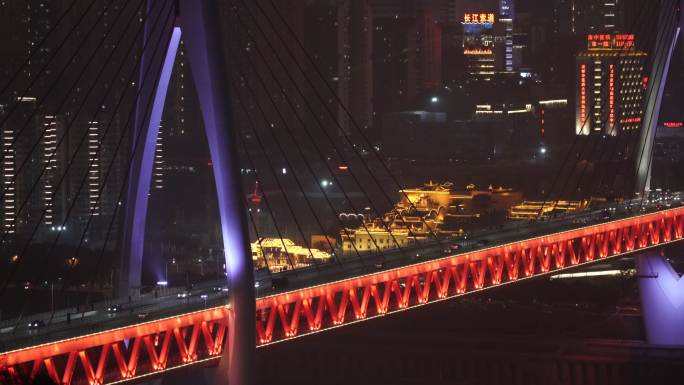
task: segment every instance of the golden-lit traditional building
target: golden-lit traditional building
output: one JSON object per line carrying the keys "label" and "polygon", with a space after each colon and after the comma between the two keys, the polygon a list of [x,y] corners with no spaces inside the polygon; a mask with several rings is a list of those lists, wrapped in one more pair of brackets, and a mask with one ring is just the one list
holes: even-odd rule
{"label": "golden-lit traditional building", "polygon": [[297,245],[290,239],[268,238],[262,238],[251,244],[252,258],[255,269],[268,268],[273,272],[277,272],[293,268],[298,268],[310,266],[316,263],[323,263],[329,261],[332,257],[330,253],[317,249],[304,247]]}
{"label": "golden-lit traditional building", "polygon": [[592,198],[579,201],[568,201],[564,200],[541,202],[543,201],[526,201],[518,205],[511,207],[508,214],[509,219],[515,219],[528,220],[547,217],[552,215],[584,210],[595,204],[602,204],[606,202],[605,198],[592,197]]}
{"label": "golden-lit traditional building", "polygon": [[461,233],[463,224],[486,213],[494,211],[506,211],[512,206],[522,202],[522,194],[503,187],[495,188],[491,186],[485,190],[478,190],[475,185],[468,185],[464,191],[454,190],[452,183],[437,183],[429,182],[420,188],[400,190],[401,198],[394,208],[381,218],[377,218],[356,229],[345,229],[341,231],[342,247],[344,253],[369,251],[380,249],[394,248],[397,244],[401,246],[436,235],[442,237]]}
{"label": "golden-lit traditional building", "polygon": [[391,232],[378,220],[375,221],[366,223],[364,228],[363,226],[357,229],[348,229],[341,231],[342,245],[344,253],[364,252],[396,248],[397,244],[402,247],[414,241],[414,238],[410,237],[407,229],[392,229]]}
{"label": "golden-lit traditional building", "polygon": [[560,200],[553,202],[531,201],[526,201],[510,208],[508,216],[511,219],[524,219],[529,220],[548,216],[557,213],[566,213],[581,210],[587,207],[589,201],[566,201]]}

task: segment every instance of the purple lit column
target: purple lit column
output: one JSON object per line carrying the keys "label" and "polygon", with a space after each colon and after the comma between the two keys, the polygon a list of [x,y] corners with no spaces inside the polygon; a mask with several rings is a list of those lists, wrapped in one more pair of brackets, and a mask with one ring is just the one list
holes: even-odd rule
{"label": "purple lit column", "polygon": [[221,32],[219,26],[219,8],[216,1],[206,0],[180,0],[180,20],[190,67],[196,87],[202,113],[211,156],[217,193],[227,273],[231,292],[232,308],[228,339],[216,378],[217,384],[244,385],[253,384],[255,344],[255,303],[252,260],[247,230],[246,214],[237,158],[226,72],[228,69],[223,60],[224,49],[221,43]]}
{"label": "purple lit column", "polygon": [[663,345],[679,345],[684,346],[684,282],[666,259],[659,255],[640,255],[637,260],[637,269],[639,276],[639,285],[641,301],[642,314],[648,342],[652,344]]}
{"label": "purple lit column", "polygon": [[[181,35],[180,27],[174,27],[165,56],[157,87],[153,91],[153,106],[148,118],[138,115],[136,118],[136,130],[145,129],[141,135],[142,143],[142,152],[139,147],[134,155],[133,171],[130,175],[124,234],[123,264],[118,290],[119,296],[130,295],[137,296],[140,286],[145,234],[145,227],[151,178],[158,133],[168,88]],[[138,101],[137,112],[139,114],[147,108]],[[154,65],[152,57],[149,61],[145,59],[146,65]],[[148,80],[148,84],[154,82]]]}

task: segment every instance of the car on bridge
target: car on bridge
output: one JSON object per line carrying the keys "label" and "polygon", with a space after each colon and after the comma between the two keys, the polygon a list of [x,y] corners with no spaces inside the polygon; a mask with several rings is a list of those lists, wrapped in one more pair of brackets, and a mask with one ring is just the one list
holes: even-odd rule
{"label": "car on bridge", "polygon": [[111,316],[115,315],[115,314],[120,312],[122,309],[123,308],[119,305],[112,305],[107,308],[107,313]]}
{"label": "car on bridge", "polygon": [[45,327],[45,322],[41,320],[35,320],[30,322],[29,321],[28,326],[29,330],[37,330],[42,328]]}
{"label": "car on bridge", "polygon": [[449,255],[457,253],[462,247],[462,245],[458,243],[454,243],[450,245],[443,250],[445,254]]}

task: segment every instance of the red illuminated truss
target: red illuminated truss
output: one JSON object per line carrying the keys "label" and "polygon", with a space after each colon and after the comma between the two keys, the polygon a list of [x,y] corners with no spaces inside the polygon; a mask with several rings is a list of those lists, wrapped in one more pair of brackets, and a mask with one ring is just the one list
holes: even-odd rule
{"label": "red illuminated truss", "polygon": [[[659,212],[529,239],[469,253],[440,259],[257,299],[257,345],[261,346],[407,309],[484,289],[518,281],[527,278],[680,240],[684,234],[684,207]],[[187,366],[217,363],[227,336],[229,307],[220,307],[31,347],[0,354],[0,373],[5,372],[12,384],[24,384],[43,372],[59,384],[102,384],[141,381],[149,377]]]}
{"label": "red illuminated truss", "polygon": [[88,335],[13,351],[0,355],[0,368],[6,377],[0,377],[0,382],[9,381],[11,385],[30,384],[40,374],[48,376],[55,384],[72,385],[97,385],[110,383],[133,382],[156,375],[160,375],[169,370],[188,366],[217,363],[222,350],[227,331],[228,308],[221,307]]}
{"label": "red illuminated truss", "polygon": [[427,262],[268,297],[257,299],[257,343],[263,345],[367,319],[488,288],[610,257],[614,257],[681,239],[684,232],[684,207],[529,239],[469,253]]}

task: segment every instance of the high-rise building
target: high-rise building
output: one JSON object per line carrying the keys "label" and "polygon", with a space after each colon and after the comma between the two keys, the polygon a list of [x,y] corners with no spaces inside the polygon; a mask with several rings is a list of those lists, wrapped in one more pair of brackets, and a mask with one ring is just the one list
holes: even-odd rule
{"label": "high-rise building", "polygon": [[644,65],[647,54],[635,48],[635,36],[631,34],[590,34],[587,39],[588,49],[577,55],[576,64],[577,77],[576,94],[576,126],[575,131],[577,135],[602,134],[614,136],[623,131],[636,130],[640,129],[643,112],[642,100],[646,84],[644,73]]}
{"label": "high-rise building", "polygon": [[65,218],[67,207],[65,189],[55,189],[59,181],[61,175],[64,171],[67,163],[66,150],[66,146],[58,146],[59,138],[65,134],[64,119],[60,116],[46,115],[41,117],[41,121],[38,126],[44,133],[39,143],[41,144],[41,161],[37,164],[45,168],[43,175],[40,180],[40,192],[39,192],[41,203],[37,208],[45,211],[44,220],[44,224],[48,226],[60,225]]}
{"label": "high-rise building", "polygon": [[21,165],[25,163],[31,165],[36,159],[29,158],[31,154],[32,136],[27,134],[19,135],[23,126],[27,127],[23,131],[36,132],[37,120],[31,116],[36,106],[36,98],[25,96],[17,98],[10,103],[16,103],[16,109],[2,128],[2,203],[3,231],[9,234],[13,234],[24,229],[30,218],[28,214],[29,210],[20,210],[23,203],[31,198],[29,194],[32,174],[31,170]]}
{"label": "high-rise building", "polygon": [[464,31],[463,40],[463,53],[466,58],[467,71],[471,81],[491,81],[496,72],[496,54],[494,24],[496,20],[495,13],[480,13],[471,12],[464,15],[462,23]]}
{"label": "high-rise building", "polygon": [[[2,69],[2,73],[13,73],[26,57],[32,56],[11,89],[18,91],[11,99],[0,101],[4,110],[18,106],[2,128],[3,166],[2,228],[21,237],[29,235],[38,226],[37,240],[47,233],[68,229],[78,239],[90,215],[110,216],[118,203],[118,193],[123,183],[124,166],[128,159],[128,146],[117,147],[134,94],[135,85],[127,81],[130,71],[134,71],[135,56],[132,60],[125,53],[124,47],[138,43],[134,33],[135,25],[125,31],[123,23],[112,24],[122,10],[129,16],[136,16],[134,7],[100,4],[90,9],[87,4],[75,4],[54,33],[47,38],[47,32],[52,29],[66,2],[58,0],[37,2],[5,2],[0,5],[0,13],[9,15],[9,26],[3,25],[0,30],[10,29],[11,40],[0,52],[12,51],[16,60]],[[104,234],[108,224],[106,220],[91,223],[89,239],[93,243],[95,234]],[[75,28],[58,53],[52,51],[58,42],[66,38],[67,25]],[[18,94],[28,83],[36,79],[30,95]],[[94,78],[103,66],[109,66],[101,78]],[[120,44],[114,44],[119,34],[127,32]],[[118,64],[123,62],[123,70],[114,77]],[[93,92],[86,96],[90,84],[95,84]],[[67,63],[67,59],[78,50],[79,54]],[[48,92],[48,88],[54,81],[59,83]],[[87,66],[90,56],[95,53],[94,60]],[[105,174],[111,164],[111,169],[105,182]],[[61,68],[67,65],[69,69],[62,74]],[[118,111],[113,110],[124,97]],[[111,33],[99,44],[113,26]],[[65,224],[67,212],[71,216]]]}
{"label": "high-rise building", "polygon": [[429,8],[424,8],[415,11],[415,20],[408,36],[408,90],[408,99],[414,101],[424,93],[441,85],[442,81],[442,30],[440,25]]}
{"label": "high-rise building", "polygon": [[[338,42],[338,94],[361,129],[367,130],[373,124],[373,64],[372,60],[373,44],[373,20],[371,8],[365,0],[344,0],[339,2],[337,14]],[[349,118],[340,107],[338,115],[338,120],[342,128],[350,134],[352,126]]]}
{"label": "high-rise building", "polygon": [[573,33],[578,36],[584,36],[588,34],[610,33],[608,34],[624,33],[628,27],[625,22],[625,17],[629,10],[635,4],[627,4],[628,0],[558,0],[560,9],[564,9],[571,14],[565,14],[564,19],[569,17],[570,23],[570,27]]}
{"label": "high-rise building", "polygon": [[499,15],[499,22],[503,24],[504,31],[503,40],[503,57],[504,71],[509,73],[514,71],[516,62],[514,57],[516,53],[514,50],[513,38],[515,15],[515,6],[514,0],[500,0]]}
{"label": "high-rise building", "polygon": [[181,39],[175,62],[167,98],[164,114],[159,128],[155,152],[152,182],[152,191],[164,189],[168,172],[168,168],[176,159],[171,160],[169,150],[170,141],[175,140],[177,144],[182,142],[187,137],[186,133],[189,123],[185,121],[188,117],[188,100],[189,92],[193,91],[188,89],[190,81],[184,41]]}
{"label": "high-rise building", "polygon": [[442,25],[431,6],[418,1],[410,2],[394,2],[384,1],[382,5],[375,3],[374,8],[373,59],[374,73],[374,106],[377,119],[381,119],[385,114],[409,109],[421,108],[427,94],[442,85]]}

